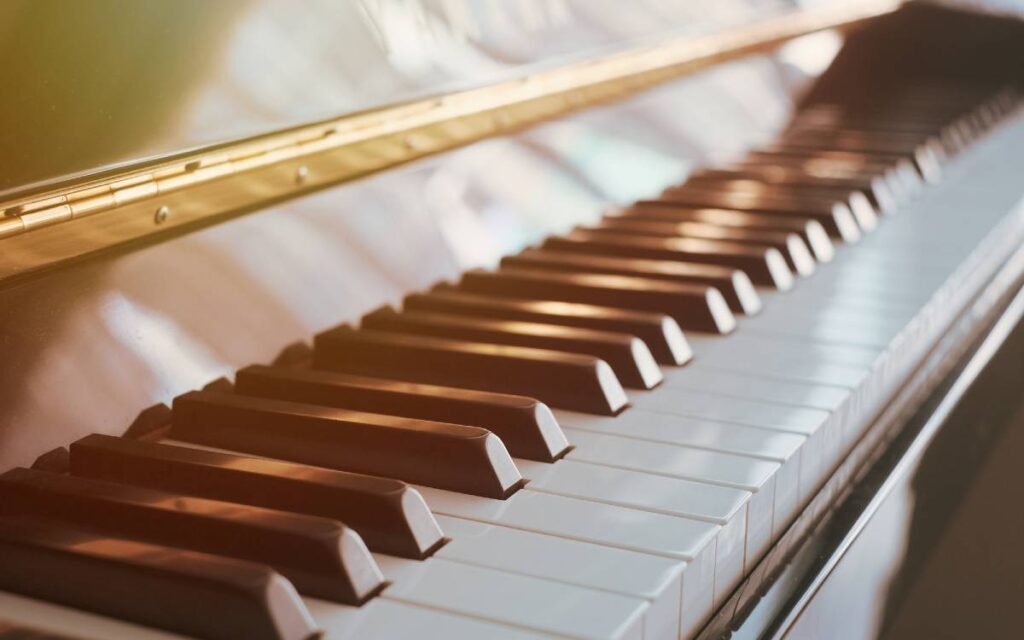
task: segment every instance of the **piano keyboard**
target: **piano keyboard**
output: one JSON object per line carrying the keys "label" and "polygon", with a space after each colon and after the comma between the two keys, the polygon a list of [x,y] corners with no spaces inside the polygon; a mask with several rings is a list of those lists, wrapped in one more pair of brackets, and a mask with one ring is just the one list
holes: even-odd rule
{"label": "piano keyboard", "polygon": [[364,317],[361,326],[330,329],[273,366],[254,366],[148,413],[148,424],[121,438],[92,435],[0,478],[0,633],[83,638],[403,638],[691,638],[783,534],[976,285],[1020,242],[1024,221],[1016,205],[1024,128],[1013,92],[936,86],[873,105],[810,105],[777,141],[731,164],[698,170],[686,183],[504,260],[497,271],[477,271]]}

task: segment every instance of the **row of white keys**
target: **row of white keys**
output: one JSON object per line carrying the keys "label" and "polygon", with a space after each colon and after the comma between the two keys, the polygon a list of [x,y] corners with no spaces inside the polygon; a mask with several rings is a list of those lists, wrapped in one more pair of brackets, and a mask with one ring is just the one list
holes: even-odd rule
{"label": "row of white keys", "polygon": [[[628,448],[630,464],[649,463],[652,471],[694,478],[704,482],[742,485],[747,491],[762,490],[770,482],[773,491],[771,528],[773,537],[794,517],[798,506],[803,446],[806,436],[631,408],[614,418],[590,415],[566,411],[555,411],[556,416],[565,429],[574,434],[588,433],[632,440],[636,445]],[[587,451],[570,453],[597,462],[611,464],[611,455],[594,446]],[[759,480],[765,469],[763,463],[778,465],[774,473],[774,480]],[[710,461],[719,464],[713,471],[702,471]],[[732,470],[736,461],[746,468],[743,472]],[[732,463],[728,464],[714,454],[725,454]],[[763,523],[752,519],[755,529]],[[755,507],[751,512],[760,514],[760,507]],[[680,470],[683,461],[687,462],[685,471]],[[654,449],[644,449],[641,445],[648,445]],[[741,480],[742,472],[750,475]],[[665,461],[657,460],[664,455]]]}
{"label": "row of white keys", "polygon": [[835,437],[837,431],[828,427],[835,417],[826,410],[785,405],[718,395],[700,391],[666,387],[649,392],[631,394],[636,408],[680,416],[741,425],[773,431],[805,436],[798,492],[798,501],[803,504],[822,480],[824,473],[823,462],[839,444]]}
{"label": "row of white keys", "polygon": [[438,515],[438,522],[451,541],[435,555],[439,558],[445,558],[504,571],[547,579],[552,581],[626,596],[647,601],[649,605],[644,615],[644,632],[646,637],[655,638],[677,637],[680,631],[686,563],[679,560],[464,519]]}
{"label": "row of white keys", "polygon": [[[760,317],[742,320],[741,330],[769,339],[782,339],[790,344],[776,355],[808,341],[821,351],[821,361],[804,364],[812,374],[820,367],[832,368],[842,359],[826,352],[835,347],[862,346],[868,353],[866,360],[886,349],[966,256],[965,247],[973,247],[984,233],[965,242],[951,242],[938,252],[927,246],[910,255],[896,249],[909,238],[919,237],[921,220],[917,220],[913,229],[871,236],[863,243],[870,250],[862,252],[840,251],[834,263],[823,267],[814,281],[788,300],[777,294],[764,294],[765,308]],[[670,372],[666,377],[667,386],[681,385],[709,393],[836,409],[844,403],[839,386],[855,393],[863,379],[857,381],[857,373],[846,370],[824,370],[833,377],[818,380],[817,384],[808,376],[798,382],[807,386],[779,385],[777,380],[757,382],[756,377],[780,373],[778,365],[758,366],[765,359],[742,352],[735,342],[705,338],[704,343],[727,345],[734,353],[708,356],[699,338],[692,341],[696,359],[689,370]],[[821,297],[821,291],[848,288],[852,286],[859,296]],[[728,372],[734,377],[701,375],[708,366]],[[876,237],[886,238],[887,251],[870,251]],[[846,419],[851,423],[862,421],[875,405],[868,403],[862,414]],[[900,297],[909,292],[908,298],[917,298],[909,302],[901,302]],[[844,448],[853,431],[842,437]],[[752,375],[743,374],[743,369],[753,369]],[[842,447],[831,455],[842,454]],[[871,374],[870,367],[860,372]],[[882,277],[868,277],[873,273]]]}
{"label": "row of white keys", "polygon": [[868,347],[817,343],[786,336],[759,335],[742,332],[738,332],[724,340],[717,337],[692,333],[687,336],[694,353],[692,364],[697,366],[701,361],[719,366],[728,366],[734,369],[757,371],[762,364],[770,369],[773,363],[779,361],[797,361],[812,364],[829,364],[868,369],[873,366],[879,355],[878,350]]}
{"label": "row of white keys", "polygon": [[695,490],[702,491],[709,484],[747,492],[747,523],[745,557],[745,573],[766,552],[771,542],[772,520],[774,514],[776,473],[781,465],[777,462],[718,452],[696,449],[562,427],[575,448],[567,454],[566,459],[669,477],[693,482]]}
{"label": "row of white keys", "polygon": [[787,298],[782,298],[767,306],[763,313],[742,323],[744,328],[748,325],[756,327],[757,331],[805,336],[813,338],[817,329],[823,325],[833,326],[837,329],[847,328],[852,332],[862,332],[866,329],[876,332],[898,332],[915,314],[917,308],[912,310],[879,308],[867,309],[855,304],[845,304],[838,299],[811,300],[807,298]]}
{"label": "row of white keys", "polygon": [[434,513],[631,551],[655,555],[686,563],[682,588],[682,612],[680,628],[683,635],[693,631],[713,611],[714,599],[718,525],[686,518],[524,489],[504,500],[481,498],[430,488],[418,487]]}
{"label": "row of white keys", "polygon": [[726,372],[694,366],[666,371],[665,387],[671,389],[677,388],[694,391],[704,391],[718,395],[831,411],[837,410],[849,395],[849,388],[828,384],[772,379],[773,378],[730,371]]}
{"label": "row of white keys", "polygon": [[[732,348],[716,348],[713,342],[698,338],[693,341],[696,355],[694,366],[695,372],[711,369],[746,379],[751,383],[749,387],[733,387],[735,394],[749,394],[764,400],[772,389],[782,389],[781,381],[789,381],[785,388],[798,390],[783,398],[787,403],[800,402],[800,396],[809,397],[822,394],[822,389],[828,389],[827,395],[837,402],[840,390],[846,396],[830,414],[830,423],[837,426],[838,431],[829,438],[833,453],[838,454],[848,445],[856,430],[855,422],[864,418],[872,409],[870,382],[876,374],[875,362],[882,355],[879,350],[852,345],[809,342],[799,336],[791,335],[763,335],[746,341],[747,354]],[[703,352],[705,356],[705,365],[697,360]]]}
{"label": "row of white keys", "polygon": [[[678,414],[797,432],[807,436],[804,448],[804,478],[800,490],[801,502],[808,499],[841,454],[846,443],[844,421],[853,420],[848,405],[851,394],[870,373],[870,367],[915,312],[896,303],[894,312],[878,314],[855,311],[847,303],[837,310],[805,296],[803,300],[814,304],[786,304],[785,295],[765,293],[766,308],[759,317],[741,319],[741,327],[748,343],[760,341],[760,351],[747,349],[732,340],[709,337],[692,341],[696,357],[690,367],[666,371],[665,388],[686,390],[686,393],[633,395],[635,406]],[[931,265],[913,272],[913,282],[899,281],[896,290],[917,288],[920,280],[940,284],[939,268]],[[780,368],[780,356],[800,364],[804,380],[774,377]],[[841,265],[850,252],[842,251],[836,263]],[[871,300],[871,287],[864,287],[864,298]],[[841,270],[827,264],[821,272]],[[787,405],[793,412],[770,405]],[[832,376],[823,381],[818,371]],[[801,409],[818,409],[824,412],[812,413]],[[811,344],[811,354],[801,346]],[[794,350],[803,356],[792,357]]]}
{"label": "row of white keys", "polygon": [[[641,640],[657,638],[644,633],[644,617],[649,604],[647,600],[490,568],[434,556],[421,561],[373,554],[386,578],[393,582],[378,598],[480,619],[565,638]],[[352,638],[367,637],[359,630]]]}
{"label": "row of white keys", "polygon": [[547,493],[709,523],[719,527],[716,533],[714,604],[718,604],[739,582],[744,574],[747,546],[748,504],[752,494],[745,490],[637,471],[565,459],[549,464],[517,459],[516,463],[532,491]]}
{"label": "row of white keys", "polygon": [[[806,478],[801,487],[801,500],[806,500],[831,470],[848,445],[856,426],[875,406],[861,397],[861,387],[872,371],[872,365],[907,324],[909,313],[867,315],[859,312],[829,311],[828,300],[818,300],[811,304],[788,304],[784,296],[767,294],[764,317],[745,318],[741,328],[755,344],[755,350],[744,350],[740,344],[713,346],[714,338],[693,340],[695,355],[693,368],[668,372],[665,383],[668,387],[686,389],[691,395],[673,398],[679,405],[662,398],[637,400],[638,406],[723,420],[738,421],[752,426],[793,429],[793,419],[785,423],[780,409],[769,405],[785,405],[809,418],[808,410],[824,410],[827,415],[819,414],[816,424],[808,420],[802,425],[808,440],[804,463]],[[802,364],[805,379],[792,379],[797,374],[788,374],[789,379],[775,377],[788,361]],[[702,350],[712,352],[706,361],[713,370],[701,365]],[[833,379],[811,378],[819,372],[832,375]],[[725,408],[709,414],[709,407],[715,403]],[[727,403],[720,400],[726,397],[737,399]]]}
{"label": "row of white keys", "polygon": [[[769,344],[777,338],[788,344],[780,349],[791,349],[804,341],[809,334],[818,354],[802,361],[805,379],[787,381],[771,378],[772,366],[767,366],[751,375],[731,370],[747,365],[741,359],[736,367],[730,365],[730,358],[709,358],[710,369],[701,366],[701,347],[695,346],[696,360],[690,367],[668,371],[662,391],[676,387],[725,396],[834,411],[838,410],[870,372],[870,367],[916,312],[915,305],[903,304],[900,295],[906,290],[936,289],[948,275],[937,263],[910,270],[910,277],[894,280],[896,286],[882,286],[881,290],[892,293],[888,305],[885,297],[875,298],[870,287],[863,289],[864,305],[845,303],[819,313],[820,305],[791,304],[786,311],[800,316],[787,318],[785,313],[765,313],[759,322],[744,322],[755,336],[759,329]],[[654,406],[661,410],[706,416],[707,406],[701,406],[692,395],[687,407],[674,406],[679,394],[668,400],[656,391],[645,395],[658,400],[634,400],[638,406]],[[835,436],[823,440],[835,443],[823,451],[827,469],[838,458],[843,441]],[[712,414],[716,419],[739,420],[746,424],[754,424],[752,414],[731,409],[727,415]],[[838,433],[843,427],[825,423],[817,427],[820,431]],[[606,465],[619,463],[615,456],[595,461]],[[815,375],[820,369],[832,376],[824,384],[820,375]],[[580,419],[585,428],[593,428],[593,420]],[[585,443],[578,431],[570,428],[569,433]],[[805,432],[812,451],[814,433]],[[768,425],[761,423],[757,426],[777,427],[778,423],[771,419]],[[630,451],[627,445],[619,444],[618,451]],[[617,419],[625,422],[629,415],[628,411]],[[709,338],[708,342],[715,341],[725,345],[728,341]],[[842,272],[834,280],[843,283]],[[626,432],[627,436],[636,437],[638,432]],[[717,362],[721,370],[716,372],[713,365]],[[635,464],[640,462],[646,459],[639,455]],[[817,483],[804,486],[804,492]],[[850,353],[850,346],[860,348]],[[647,469],[657,468],[648,463]],[[769,357],[764,362],[775,361]]]}
{"label": "row of white keys", "polygon": [[[886,299],[868,294],[841,296],[832,296],[823,291],[810,294],[799,292],[786,298],[784,305],[801,308],[814,315],[839,315],[850,316],[856,319],[882,317],[888,320],[902,320],[906,322],[912,319],[925,303],[925,301],[915,302],[897,298]],[[822,301],[826,302],[828,307],[822,308]]]}
{"label": "row of white keys", "polygon": [[833,363],[825,360],[810,358],[801,353],[792,353],[787,356],[753,361],[754,366],[749,366],[749,363],[722,356],[711,356],[692,363],[694,370],[732,374],[739,373],[784,381],[817,383],[850,389],[856,388],[870,372],[867,367]]}

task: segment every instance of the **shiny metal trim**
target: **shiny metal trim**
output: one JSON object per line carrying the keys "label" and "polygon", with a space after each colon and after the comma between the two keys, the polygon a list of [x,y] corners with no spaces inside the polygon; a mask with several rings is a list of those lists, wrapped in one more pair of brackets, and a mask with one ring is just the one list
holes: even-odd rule
{"label": "shiny metal trim", "polygon": [[726,60],[768,49],[790,39],[818,31],[847,27],[897,10],[904,0],[868,0],[839,6],[789,12],[755,24],[704,37],[679,39],[590,61],[563,66],[507,82],[355,114],[195,154],[141,170],[135,168],[104,179],[74,185],[59,192],[30,195],[0,204],[0,281],[129,241],[143,240],[184,225],[198,225],[352,179],[636,92]]}

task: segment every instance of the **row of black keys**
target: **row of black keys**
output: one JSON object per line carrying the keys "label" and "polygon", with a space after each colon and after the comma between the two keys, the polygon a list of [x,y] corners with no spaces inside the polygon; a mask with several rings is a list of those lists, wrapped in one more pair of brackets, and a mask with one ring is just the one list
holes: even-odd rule
{"label": "row of black keys", "polygon": [[[151,432],[146,440],[94,435],[72,444],[65,457],[49,455],[38,469],[16,469],[0,476],[0,587],[151,625],[207,637],[307,637],[314,630],[291,586],[315,596],[357,606],[387,586],[367,549],[408,558],[424,559],[444,543],[443,534],[410,482],[492,498],[506,498],[523,484],[510,455],[553,463],[571,448],[545,404],[607,415],[621,411],[627,401],[621,386],[649,389],[662,379],[658,364],[681,365],[691,357],[680,329],[726,333],[733,329],[732,313],[755,313],[761,306],[753,284],[784,289],[831,257],[833,241],[853,241],[917,181],[1009,110],[1011,103],[1001,94],[943,129],[874,115],[862,123],[846,119],[841,130],[817,127],[836,113],[822,107],[805,113],[777,147],[728,168],[703,171],[655,201],[642,202],[604,221],[506,259],[498,272],[470,272],[459,285],[407,297],[403,313],[383,309],[364,318],[360,331],[341,327],[317,336],[309,368],[250,367],[239,372],[233,389],[195,392],[176,398],[168,432]],[[274,459],[161,444],[156,436]],[[189,613],[213,606],[220,612],[216,621]]]}

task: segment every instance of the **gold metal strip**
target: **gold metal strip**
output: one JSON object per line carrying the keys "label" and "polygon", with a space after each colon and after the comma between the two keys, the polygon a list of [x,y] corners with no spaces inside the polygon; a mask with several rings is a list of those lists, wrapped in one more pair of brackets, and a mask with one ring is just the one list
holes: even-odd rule
{"label": "gold metal strip", "polygon": [[565,66],[494,85],[357,114],[279,134],[270,135],[139,171],[129,170],[105,181],[82,184],[66,190],[0,204],[0,281],[125,242],[146,238],[186,224],[200,223],[335,184],[635,92],[725,60],[770,48],[790,39],[821,30],[846,27],[896,10],[903,0],[870,0],[846,6],[797,11],[730,31],[694,39],[687,38]]}

